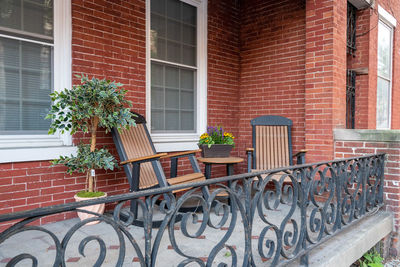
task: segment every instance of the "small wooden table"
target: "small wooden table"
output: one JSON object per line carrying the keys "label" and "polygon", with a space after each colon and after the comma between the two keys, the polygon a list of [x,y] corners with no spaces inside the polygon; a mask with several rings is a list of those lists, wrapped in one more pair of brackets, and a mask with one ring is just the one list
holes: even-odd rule
{"label": "small wooden table", "polygon": [[214,163],[215,164],[219,165],[224,164],[226,165],[227,176],[233,175],[234,173],[234,164],[236,164],[244,161],[244,159],[242,158],[236,157],[216,158],[207,158],[199,157],[198,160],[199,161],[205,164],[205,175],[206,179],[212,178],[211,177],[211,167]]}

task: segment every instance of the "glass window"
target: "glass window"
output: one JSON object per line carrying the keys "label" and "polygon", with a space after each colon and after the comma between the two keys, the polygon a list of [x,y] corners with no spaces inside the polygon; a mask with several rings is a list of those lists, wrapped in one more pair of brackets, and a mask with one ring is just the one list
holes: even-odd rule
{"label": "glass window", "polygon": [[196,114],[197,54],[197,8],[193,6],[178,0],[151,0],[151,30],[150,34],[151,72],[151,130],[153,133],[176,132],[187,133],[196,131]]}
{"label": "glass window", "polygon": [[51,103],[49,95],[52,91],[53,67],[53,4],[51,0],[17,0],[13,1],[4,1],[0,8],[0,135],[46,134],[50,124],[48,120],[44,119],[49,109]]}
{"label": "glass window", "polygon": [[390,129],[391,98],[391,68],[392,62],[393,28],[389,26],[382,21],[379,21],[378,28],[378,65],[377,98],[377,115],[376,117],[377,121],[376,125],[377,129]]}

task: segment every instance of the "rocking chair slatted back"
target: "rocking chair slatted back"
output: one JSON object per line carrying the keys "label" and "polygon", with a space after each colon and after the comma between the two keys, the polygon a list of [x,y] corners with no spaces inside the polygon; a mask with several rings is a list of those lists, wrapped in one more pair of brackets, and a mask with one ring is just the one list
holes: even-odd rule
{"label": "rocking chair slatted back", "polygon": [[269,126],[255,125],[255,157],[257,169],[271,169],[291,165],[291,158],[289,148],[289,131],[288,126]]}
{"label": "rocking chair slatted back", "polygon": [[252,140],[254,151],[252,154],[252,169],[263,170],[276,168],[293,165],[291,137],[291,127],[293,123],[290,119],[280,116],[267,115],[269,116],[261,116],[251,120],[252,132]]}
{"label": "rocking chair slatted back", "polygon": [[[119,136],[123,146],[124,152],[126,159],[138,158],[142,157],[156,154],[153,144],[150,141],[148,137],[148,133],[144,123],[138,122],[136,127],[131,127],[128,129],[124,129],[120,131]],[[146,162],[141,164],[140,173],[139,188],[142,189],[148,188],[154,186],[158,184],[158,180],[151,162]]]}

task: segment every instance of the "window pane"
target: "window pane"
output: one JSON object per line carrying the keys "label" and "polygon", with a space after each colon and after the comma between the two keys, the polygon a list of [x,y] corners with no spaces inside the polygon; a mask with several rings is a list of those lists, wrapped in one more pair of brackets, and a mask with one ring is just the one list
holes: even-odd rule
{"label": "window pane", "polygon": [[151,129],[155,131],[159,130],[163,130],[165,129],[164,124],[164,112],[162,111],[152,109],[151,114]]}
{"label": "window pane", "polygon": [[182,125],[181,126],[182,130],[190,130],[194,128],[194,112],[181,111],[181,121]]}
{"label": "window pane", "polygon": [[16,0],[12,1],[8,0],[0,1],[0,26],[23,31],[53,37],[53,0]]}
{"label": "window pane", "polygon": [[175,62],[180,63],[181,61],[181,45],[178,43],[171,41],[167,41],[167,58],[166,56],[167,61]]}
{"label": "window pane", "polygon": [[166,56],[166,43],[164,39],[153,37],[153,35],[152,34],[151,41],[151,57],[154,58],[158,59],[165,60]]}
{"label": "window pane", "polygon": [[196,25],[196,21],[197,17],[196,13],[196,9],[195,7],[185,3],[182,3],[182,20],[185,24],[186,23],[193,25]]}
{"label": "window pane", "polygon": [[179,109],[179,90],[173,89],[166,89],[165,92],[166,101],[165,99],[165,105],[167,109]]}
{"label": "window pane", "polygon": [[179,88],[179,69],[175,67],[165,67],[165,76],[166,86],[169,87],[175,88]]}
{"label": "window pane", "polygon": [[4,38],[0,38],[0,101],[4,104],[0,110],[2,116],[0,116],[0,132],[3,134],[33,134],[35,133],[46,134],[51,121],[44,119],[50,107],[51,102],[49,95],[52,90],[52,48],[48,46],[10,39]]}
{"label": "window pane", "polygon": [[15,0],[17,1],[2,1],[0,7],[0,26],[15,29],[22,30],[21,11],[21,1],[19,0]]}
{"label": "window pane", "polygon": [[163,109],[164,107],[164,89],[162,88],[155,87],[151,87],[151,97],[152,101],[151,102],[152,108],[157,109]]}
{"label": "window pane", "polygon": [[154,12],[160,14],[165,14],[165,0],[152,0],[151,3],[151,12]]}
{"label": "window pane", "polygon": [[183,45],[183,56],[182,54],[183,61],[182,63],[186,65],[195,66],[196,64],[196,48],[191,46]]}
{"label": "window pane", "polygon": [[178,0],[166,0],[167,13],[167,17],[174,19],[178,21],[181,20],[181,2]]}
{"label": "window pane", "polygon": [[182,68],[168,66],[160,63],[156,63],[152,62],[151,67],[153,76],[164,77],[166,79],[160,79],[152,78],[152,82],[162,83],[151,86],[151,111],[152,115],[151,128],[153,132],[177,131],[194,132],[195,130],[195,118],[196,102],[195,71]]}
{"label": "window pane", "polygon": [[188,44],[194,46],[195,46],[196,42],[196,29],[194,26],[184,25],[183,26],[182,31],[183,43]]}
{"label": "window pane", "polygon": [[392,29],[380,21],[379,23],[378,30],[378,75],[382,76],[389,79],[390,78],[390,74],[391,56],[391,46],[392,42],[391,37],[391,33]]}
{"label": "window pane", "polygon": [[53,36],[53,10],[52,8],[53,4],[51,0],[23,0],[23,10],[24,14],[23,19],[23,30],[28,32],[42,34],[48,36]]}
{"label": "window pane", "polygon": [[181,78],[181,87],[187,89],[193,89],[195,88],[195,84],[194,80],[195,72],[190,70],[186,70],[182,69],[181,72],[180,76]]}
{"label": "window pane", "polygon": [[151,67],[151,82],[152,86],[163,86],[164,82],[163,67],[162,65],[158,64],[152,64]]}
{"label": "window pane", "polygon": [[181,40],[181,23],[168,19],[167,22],[167,39],[170,40],[178,42],[182,41]]}
{"label": "window pane", "polygon": [[389,81],[383,79],[378,77],[377,103],[377,129],[386,129],[390,128],[389,116],[390,112],[390,94],[389,96],[390,90],[390,85]]}
{"label": "window pane", "polygon": [[151,22],[151,31],[155,33],[158,38],[165,38],[166,36],[165,18],[161,16],[153,14],[152,13]]}
{"label": "window pane", "polygon": [[194,96],[193,92],[183,91],[181,93],[181,109],[189,110],[193,110],[194,108]]}
{"label": "window pane", "polygon": [[151,9],[151,30],[150,34],[151,40],[151,58],[168,62],[162,63],[154,61],[151,64],[151,85],[152,91],[151,96],[152,122],[151,128],[153,132],[195,132],[196,110],[196,69],[183,68],[178,64],[182,64],[196,67],[197,53],[197,8],[193,6],[178,0],[152,0]]}
{"label": "window pane", "polygon": [[165,130],[175,130],[180,129],[179,124],[179,111],[166,111],[165,116]]}

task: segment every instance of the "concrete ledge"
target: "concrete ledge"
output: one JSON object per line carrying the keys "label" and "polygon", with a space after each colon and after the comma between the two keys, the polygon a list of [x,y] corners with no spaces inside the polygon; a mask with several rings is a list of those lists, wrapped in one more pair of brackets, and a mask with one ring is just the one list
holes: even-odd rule
{"label": "concrete ledge", "polygon": [[334,141],[362,141],[383,142],[400,142],[400,130],[369,130],[349,129],[334,129]]}
{"label": "concrete ledge", "polygon": [[380,211],[375,214],[362,219],[341,232],[312,250],[309,255],[309,266],[313,266],[318,267],[322,266],[326,267],[349,266],[375,245],[382,239],[391,233],[393,229],[393,216],[390,212]]}

